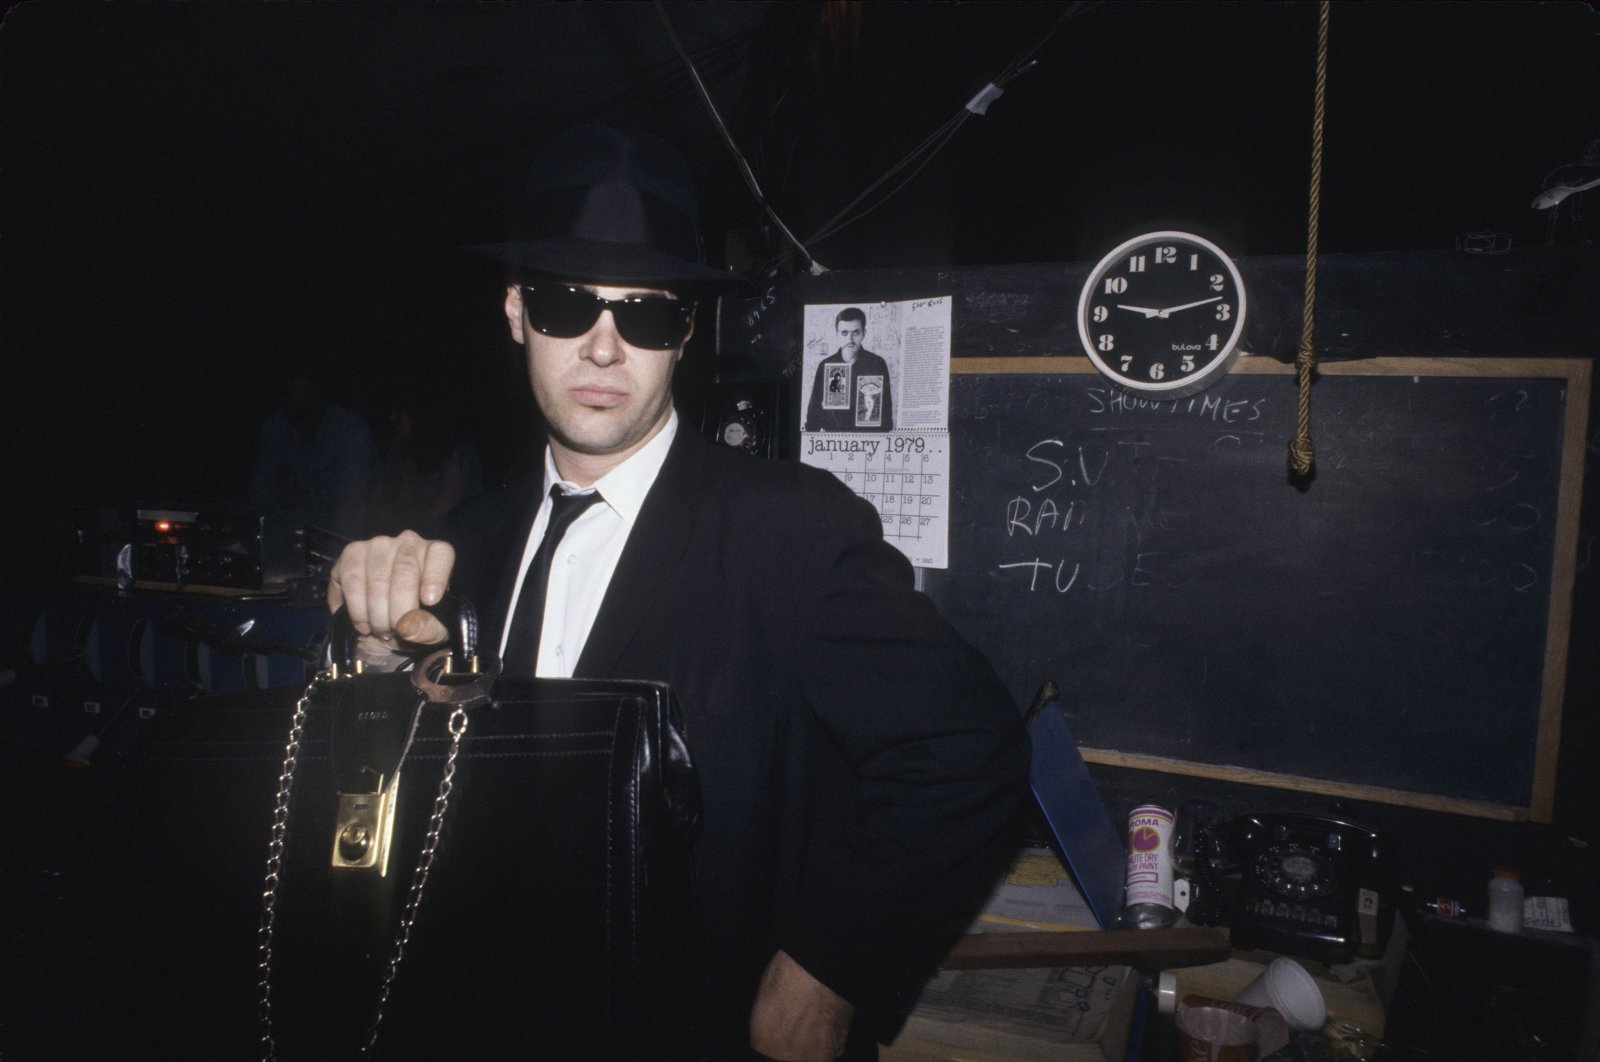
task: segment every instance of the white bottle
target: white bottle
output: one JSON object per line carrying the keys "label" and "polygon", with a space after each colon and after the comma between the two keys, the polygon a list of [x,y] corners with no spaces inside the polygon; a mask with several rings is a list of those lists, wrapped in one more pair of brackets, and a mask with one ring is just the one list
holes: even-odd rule
{"label": "white bottle", "polygon": [[1508,933],[1519,933],[1522,928],[1524,892],[1518,871],[1497,866],[1488,885],[1488,925],[1490,929]]}

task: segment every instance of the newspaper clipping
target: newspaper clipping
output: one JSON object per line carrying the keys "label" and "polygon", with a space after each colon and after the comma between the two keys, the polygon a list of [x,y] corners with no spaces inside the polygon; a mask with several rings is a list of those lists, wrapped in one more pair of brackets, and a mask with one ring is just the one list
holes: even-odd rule
{"label": "newspaper clipping", "polygon": [[879,511],[885,537],[919,567],[947,568],[949,492],[948,421],[951,300],[950,296],[896,302],[815,304],[805,307],[801,455],[804,462],[832,472]]}

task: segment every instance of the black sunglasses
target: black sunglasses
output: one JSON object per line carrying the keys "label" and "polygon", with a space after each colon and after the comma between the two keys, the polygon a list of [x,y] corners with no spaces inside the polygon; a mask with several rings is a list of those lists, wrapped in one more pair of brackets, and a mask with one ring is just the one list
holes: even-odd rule
{"label": "black sunglasses", "polygon": [[616,300],[606,299],[578,287],[556,284],[528,284],[521,287],[524,310],[532,327],[542,334],[557,338],[572,338],[584,335],[596,324],[602,311],[610,310],[621,338],[634,347],[665,350],[680,346],[689,335],[694,307],[693,301],[658,295],[633,296]]}

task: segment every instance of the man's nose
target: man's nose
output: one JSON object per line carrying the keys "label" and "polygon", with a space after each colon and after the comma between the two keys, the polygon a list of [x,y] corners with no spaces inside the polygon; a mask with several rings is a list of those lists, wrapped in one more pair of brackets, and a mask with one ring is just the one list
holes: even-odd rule
{"label": "man's nose", "polygon": [[625,356],[624,346],[616,327],[613,315],[609,309],[604,309],[590,330],[583,338],[582,356],[597,365],[603,367],[622,360]]}

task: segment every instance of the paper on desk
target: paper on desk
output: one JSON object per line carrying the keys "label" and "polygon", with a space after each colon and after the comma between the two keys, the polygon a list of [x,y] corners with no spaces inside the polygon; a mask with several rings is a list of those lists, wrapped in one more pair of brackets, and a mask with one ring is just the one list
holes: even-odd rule
{"label": "paper on desk", "polygon": [[[1128,966],[1100,966],[1096,967],[942,971],[927,985],[901,1037],[950,1046],[988,1049],[1001,1057],[1050,1059],[1111,1057],[1121,1059],[1120,1049],[1102,1056],[1098,1043],[1122,1043],[1135,986]],[[1068,1045],[1094,1045],[1087,1054],[1065,1053]],[[1120,1024],[1115,1029],[1107,1026],[1112,1020]]]}
{"label": "paper on desk", "polygon": [[1050,848],[1027,848],[1016,857],[1010,869],[985,902],[971,931],[991,931],[1008,929],[1053,931],[1097,928],[1097,923],[1085,899],[1069,873]]}

